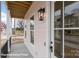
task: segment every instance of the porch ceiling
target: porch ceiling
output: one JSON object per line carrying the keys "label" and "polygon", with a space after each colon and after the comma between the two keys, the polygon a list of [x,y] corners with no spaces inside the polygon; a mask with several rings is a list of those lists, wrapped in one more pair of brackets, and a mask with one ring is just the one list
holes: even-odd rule
{"label": "porch ceiling", "polygon": [[24,17],[26,13],[30,7],[32,3],[32,1],[7,1],[7,4],[9,11],[10,9],[11,17],[18,18],[24,18]]}

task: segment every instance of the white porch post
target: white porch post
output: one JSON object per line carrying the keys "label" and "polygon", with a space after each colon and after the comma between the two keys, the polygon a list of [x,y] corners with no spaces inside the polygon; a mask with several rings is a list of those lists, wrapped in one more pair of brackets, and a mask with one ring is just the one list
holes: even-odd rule
{"label": "white porch post", "polygon": [[14,35],[16,30],[15,27],[15,17],[14,19],[14,30],[13,28]]}
{"label": "white porch post", "polygon": [[10,11],[8,9],[7,14],[7,30],[6,30],[8,43],[8,52],[10,52],[10,39],[12,35],[12,20],[10,15]]}

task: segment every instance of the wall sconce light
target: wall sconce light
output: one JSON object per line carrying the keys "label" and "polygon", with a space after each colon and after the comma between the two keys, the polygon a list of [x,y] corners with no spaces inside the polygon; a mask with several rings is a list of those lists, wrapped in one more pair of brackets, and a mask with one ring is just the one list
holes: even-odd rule
{"label": "wall sconce light", "polygon": [[38,11],[39,20],[42,21],[44,20],[45,14],[45,8],[40,8]]}

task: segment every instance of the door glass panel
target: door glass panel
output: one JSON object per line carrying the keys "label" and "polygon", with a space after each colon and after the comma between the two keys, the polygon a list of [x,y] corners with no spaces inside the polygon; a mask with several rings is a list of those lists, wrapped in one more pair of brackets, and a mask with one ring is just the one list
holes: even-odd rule
{"label": "door glass panel", "polygon": [[55,19],[54,20],[54,24],[55,26],[53,27],[58,28],[62,28],[62,11],[61,13],[62,9],[62,1],[56,1],[55,3],[54,10],[55,14],[54,15]]}
{"label": "door glass panel", "polygon": [[64,5],[65,3],[65,13],[64,11],[65,19],[64,26],[68,28],[73,27],[79,27],[79,2],[74,2],[76,1],[72,2],[74,1],[65,1]]}
{"label": "door glass panel", "polygon": [[79,59],[79,30],[65,30],[65,34],[64,39],[65,40],[64,45],[64,54],[65,52],[64,57],[69,58],[69,57],[72,58],[73,57],[74,58],[78,57]]}
{"label": "door glass panel", "polygon": [[62,8],[63,2],[61,1],[56,1],[54,5],[54,27],[57,28],[57,29],[56,31],[55,29],[54,32],[54,53],[55,57],[57,57],[61,58],[62,56],[62,30],[58,30],[58,29],[58,28],[62,28],[62,24],[63,26],[62,21],[62,16],[63,8],[62,10],[63,6]]}
{"label": "door glass panel", "polygon": [[55,41],[54,39],[54,46],[55,44],[54,48],[54,52],[56,57],[60,57],[61,59],[62,55],[62,42],[61,44],[62,40],[62,30],[55,30],[54,32],[55,38],[54,36]]}

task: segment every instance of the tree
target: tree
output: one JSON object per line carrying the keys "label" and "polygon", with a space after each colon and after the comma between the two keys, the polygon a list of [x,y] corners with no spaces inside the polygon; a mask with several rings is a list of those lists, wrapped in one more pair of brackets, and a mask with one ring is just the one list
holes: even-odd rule
{"label": "tree", "polygon": [[24,22],[21,20],[19,20],[18,23],[19,28],[22,30],[24,29]]}
{"label": "tree", "polygon": [[1,31],[6,28],[6,25],[2,22],[0,22],[0,31]]}

